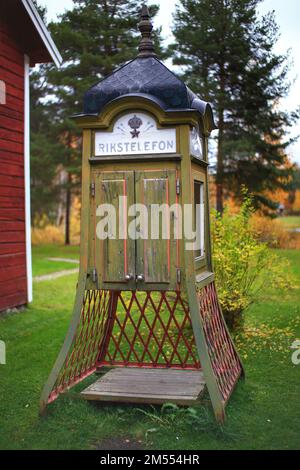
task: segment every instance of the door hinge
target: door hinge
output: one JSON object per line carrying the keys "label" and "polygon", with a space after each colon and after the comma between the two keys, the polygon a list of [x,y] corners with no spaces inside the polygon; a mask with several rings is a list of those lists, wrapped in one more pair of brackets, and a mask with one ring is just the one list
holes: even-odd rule
{"label": "door hinge", "polygon": [[181,284],[181,269],[177,269],[177,284]]}
{"label": "door hinge", "polygon": [[180,181],[178,178],[176,181],[176,194],[179,195],[180,195],[181,186]]}
{"label": "door hinge", "polygon": [[93,197],[94,199],[95,195],[95,183],[93,183],[95,182],[91,183],[90,187],[91,197]]}

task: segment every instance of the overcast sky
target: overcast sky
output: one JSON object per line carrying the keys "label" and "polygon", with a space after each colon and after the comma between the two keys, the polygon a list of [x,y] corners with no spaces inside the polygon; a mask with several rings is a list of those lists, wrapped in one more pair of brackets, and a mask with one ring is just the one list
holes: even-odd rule
{"label": "overcast sky", "polygon": [[[260,7],[260,12],[263,14],[271,10],[275,10],[276,20],[279,25],[281,34],[281,38],[275,46],[275,51],[281,53],[289,49],[291,50],[291,57],[293,61],[293,67],[290,78],[295,80],[288,98],[283,101],[282,106],[284,109],[291,110],[300,105],[300,56],[299,52],[300,42],[300,29],[299,25],[300,13],[300,0],[264,0]],[[176,0],[153,0],[152,3],[156,3],[160,5],[160,12],[156,22],[156,26],[161,25],[163,28],[163,37],[169,42],[172,36],[171,32],[172,16],[175,9]],[[57,15],[70,8],[73,4],[72,0],[39,0],[39,3],[45,5],[48,10],[48,19],[56,19]],[[289,150],[291,157],[300,164],[300,140]],[[300,124],[293,129],[292,135],[296,135],[300,134]]]}

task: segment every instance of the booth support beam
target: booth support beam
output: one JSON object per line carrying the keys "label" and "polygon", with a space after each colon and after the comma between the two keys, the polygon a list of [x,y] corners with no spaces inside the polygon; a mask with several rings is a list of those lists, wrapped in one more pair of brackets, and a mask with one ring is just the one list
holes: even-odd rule
{"label": "booth support beam", "polygon": [[79,280],[76,295],[74,307],[70,327],[63,345],[61,350],[50,375],[41,395],[40,406],[40,415],[44,415],[49,399],[50,395],[53,389],[60,372],[64,364],[75,337],[80,320],[84,296],[86,286],[87,276],[86,274],[81,274]]}
{"label": "booth support beam", "polygon": [[[193,257],[193,252],[188,251],[183,247],[184,252],[185,270],[185,280],[194,335],[201,365],[207,387],[209,393],[216,418],[219,422],[223,422],[225,418],[225,408],[212,367],[206,343],[204,331],[200,314],[200,307],[196,290],[194,262]],[[190,190],[192,184],[189,149],[189,126],[182,126],[180,129],[180,134],[181,150],[184,156],[182,164],[182,179],[185,183],[182,189],[182,205],[191,203],[190,198]]]}

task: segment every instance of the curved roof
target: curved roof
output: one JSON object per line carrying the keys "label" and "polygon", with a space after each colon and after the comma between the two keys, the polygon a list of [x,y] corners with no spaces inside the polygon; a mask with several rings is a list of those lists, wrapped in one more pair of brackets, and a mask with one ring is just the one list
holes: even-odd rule
{"label": "curved roof", "polygon": [[116,99],[121,97],[130,95],[148,97],[156,102],[166,111],[198,111],[202,117],[206,119],[209,132],[216,128],[213,117],[212,109],[209,103],[202,100],[187,87],[184,82],[180,79],[171,71],[156,57],[151,56],[149,57],[138,57],[125,65],[119,68],[110,75],[89,89],[86,93],[84,99],[84,114],[99,114],[107,104]]}

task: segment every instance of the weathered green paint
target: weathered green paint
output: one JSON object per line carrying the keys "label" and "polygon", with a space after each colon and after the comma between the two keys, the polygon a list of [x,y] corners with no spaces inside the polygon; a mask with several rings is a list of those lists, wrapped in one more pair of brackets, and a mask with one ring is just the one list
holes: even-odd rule
{"label": "weathered green paint", "polygon": [[[108,163],[113,163],[136,162],[140,162],[141,158],[140,155],[123,155],[121,156],[110,156],[94,157],[89,159],[90,165],[98,165],[105,162]],[[161,155],[157,154],[151,155],[148,154],[143,156],[143,162],[152,162],[175,161],[180,161],[183,157],[179,154],[165,154]]]}
{"label": "weathered green paint", "polygon": [[89,163],[87,158],[91,151],[91,142],[92,134],[90,130],[88,130],[84,133],[83,140],[83,151],[82,174],[82,208],[85,208],[81,212],[81,233],[80,256],[80,266],[81,272],[88,273],[88,263],[89,243],[90,221],[90,194],[91,172]]}
{"label": "weathered green paint", "polygon": [[[96,205],[95,209],[97,212],[99,205],[112,205],[115,209],[116,233],[110,233],[106,240],[101,240],[97,234],[97,225],[101,218],[96,216],[96,222],[95,226],[96,232],[91,234],[92,238],[96,240],[96,245],[95,261],[99,277],[99,287],[107,289],[111,284],[122,284],[125,291],[129,286],[133,287],[132,281],[127,282],[126,275],[135,276],[135,240],[127,239],[128,219],[126,215],[129,206],[134,203],[134,171],[118,172],[98,172],[95,179]],[[107,225],[104,229],[105,233],[110,229]],[[123,218],[119,213],[123,211]]]}
{"label": "weathered green paint", "polygon": [[[176,201],[176,170],[167,169],[159,171],[138,171],[135,173],[136,203],[145,205],[148,210],[148,217],[145,221],[144,227],[148,232],[148,239],[138,238],[136,245],[137,249],[136,266],[137,275],[144,275],[144,281],[138,282],[137,287],[140,290],[147,290],[148,284],[155,284],[160,288],[171,289],[175,290],[176,284],[176,241],[174,237],[174,230],[171,223],[174,219],[168,223],[170,219],[168,210],[166,205],[172,206]],[[151,206],[155,205],[159,212],[159,221],[157,224],[157,233],[151,233],[155,227],[151,218]]]}

